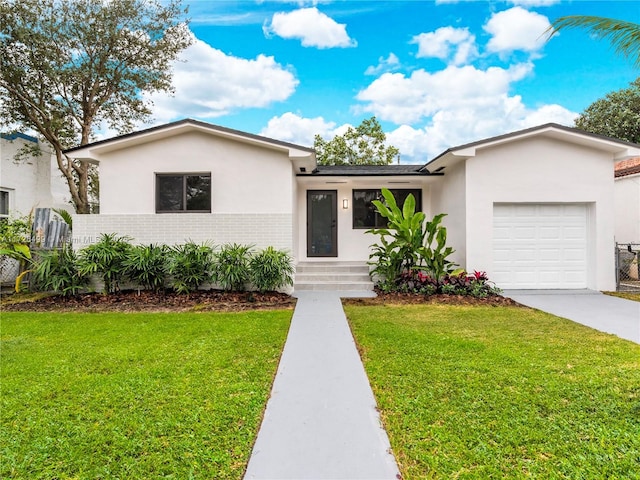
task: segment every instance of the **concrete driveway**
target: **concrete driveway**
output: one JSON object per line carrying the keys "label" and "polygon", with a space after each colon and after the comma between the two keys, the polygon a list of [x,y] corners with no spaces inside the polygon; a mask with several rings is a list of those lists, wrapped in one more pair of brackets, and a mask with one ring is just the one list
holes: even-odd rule
{"label": "concrete driveway", "polygon": [[640,343],[640,302],[636,302],[606,295],[596,291],[586,290],[505,290],[503,295],[510,298],[521,304],[565,318],[603,332],[614,334],[621,338]]}

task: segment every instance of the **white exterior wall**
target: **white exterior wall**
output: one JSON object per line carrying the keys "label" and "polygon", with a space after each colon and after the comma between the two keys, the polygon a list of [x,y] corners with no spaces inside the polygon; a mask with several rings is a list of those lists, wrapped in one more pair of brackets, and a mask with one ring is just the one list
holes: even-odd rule
{"label": "white exterior wall", "polygon": [[[435,180],[441,180],[441,177],[428,177],[419,179],[403,180],[411,183],[389,183],[389,180],[360,180],[347,177],[338,178],[328,177],[309,179],[298,177],[300,181],[297,198],[298,208],[297,222],[299,226],[296,241],[298,245],[298,261],[312,261],[316,262],[329,261],[339,261],[364,262],[368,261],[371,250],[370,246],[377,242],[378,237],[374,235],[365,233],[368,229],[354,229],[352,203],[354,189],[377,189],[381,188],[398,189],[422,189],[422,208],[427,214],[430,210],[430,184]],[[307,257],[307,194],[308,190],[337,190],[337,217],[338,257]],[[343,199],[348,199],[349,209],[343,209]]]}
{"label": "white exterior wall", "polygon": [[253,244],[259,249],[271,246],[293,252],[292,220],[293,215],[284,213],[260,214],[218,214],[195,213],[191,214],[142,214],[132,215],[126,214],[74,215],[73,244],[76,250],[96,242],[101,234],[114,232],[131,237],[134,244],[162,244],[173,245],[193,241],[197,243],[209,242],[217,246],[227,243]]}
{"label": "white exterior wall", "polygon": [[615,235],[616,241],[620,243],[640,243],[640,174],[616,178],[614,183],[615,203],[615,222],[616,220]]}
{"label": "white exterior wall", "polygon": [[441,213],[447,213],[442,222],[447,229],[447,245],[451,247],[456,251],[448,258],[464,268],[466,264],[466,248],[467,244],[466,227],[466,168],[465,162],[461,162],[445,169],[445,175],[439,178],[437,183],[432,186],[432,211],[428,213],[429,218]]}
{"label": "white exterior wall", "polygon": [[614,249],[613,186],[613,160],[610,154],[544,138],[536,138],[519,141],[481,150],[466,162],[466,269],[471,270],[485,270],[491,279],[493,260],[492,248],[493,208],[494,203],[579,203],[588,204],[588,288],[600,290],[615,290],[615,276],[613,254]]}
{"label": "white exterior wall", "polygon": [[[199,132],[191,132],[103,154],[99,157],[101,185],[100,200],[101,215],[75,215],[74,220],[74,246],[79,248],[96,241],[101,233],[115,233],[132,237],[134,243],[148,244],[153,243],[177,244],[192,240],[198,243],[208,241],[216,245],[227,243],[255,244],[259,249],[270,245],[294,253],[293,231],[295,178],[291,161],[286,153],[265,148],[261,148]],[[211,172],[212,213],[155,213],[155,173],[186,173]]]}
{"label": "white exterior wall", "polygon": [[100,175],[101,181],[100,206],[102,214],[155,214],[155,173],[167,173],[211,172],[212,213],[291,213],[294,181],[291,162],[285,153],[227,140],[204,133],[191,132],[101,155],[100,160]]}
{"label": "white exterior wall", "polygon": [[72,208],[68,203],[69,194],[64,181],[61,177],[54,160],[48,149],[41,145],[42,155],[17,162],[13,158],[24,145],[33,145],[33,143],[23,138],[17,138],[14,140],[0,139],[0,190],[9,191],[9,204],[10,216],[19,216],[28,215],[33,208],[42,207],[65,208],[71,212]]}

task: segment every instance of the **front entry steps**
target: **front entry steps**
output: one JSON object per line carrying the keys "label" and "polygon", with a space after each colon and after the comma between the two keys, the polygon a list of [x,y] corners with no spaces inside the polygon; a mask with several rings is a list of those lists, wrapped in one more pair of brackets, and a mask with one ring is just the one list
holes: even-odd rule
{"label": "front entry steps", "polygon": [[301,262],[297,264],[294,286],[294,291],[373,291],[374,285],[369,276],[369,266],[363,262],[341,262],[331,261],[329,262]]}

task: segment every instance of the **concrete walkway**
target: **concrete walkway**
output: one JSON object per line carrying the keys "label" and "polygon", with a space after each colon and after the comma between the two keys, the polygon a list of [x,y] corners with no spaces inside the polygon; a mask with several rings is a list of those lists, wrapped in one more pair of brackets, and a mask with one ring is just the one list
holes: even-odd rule
{"label": "concrete walkway", "polygon": [[590,290],[574,290],[570,291],[562,290],[506,290],[503,294],[521,304],[559,316],[587,326],[603,332],[610,333],[640,344],[640,303],[603,294],[599,292]]}
{"label": "concrete walkway", "polygon": [[300,292],[289,332],[266,411],[244,479],[368,479],[399,479],[399,472],[390,448],[388,438],[380,423],[375,401],[343,311],[338,292]]}

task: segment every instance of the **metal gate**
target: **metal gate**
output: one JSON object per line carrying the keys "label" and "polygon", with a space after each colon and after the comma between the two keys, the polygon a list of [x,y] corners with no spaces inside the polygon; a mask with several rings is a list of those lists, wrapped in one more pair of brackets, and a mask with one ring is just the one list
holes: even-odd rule
{"label": "metal gate", "polygon": [[618,291],[631,291],[640,292],[640,273],[638,263],[640,252],[640,243],[616,243],[616,286]]}

